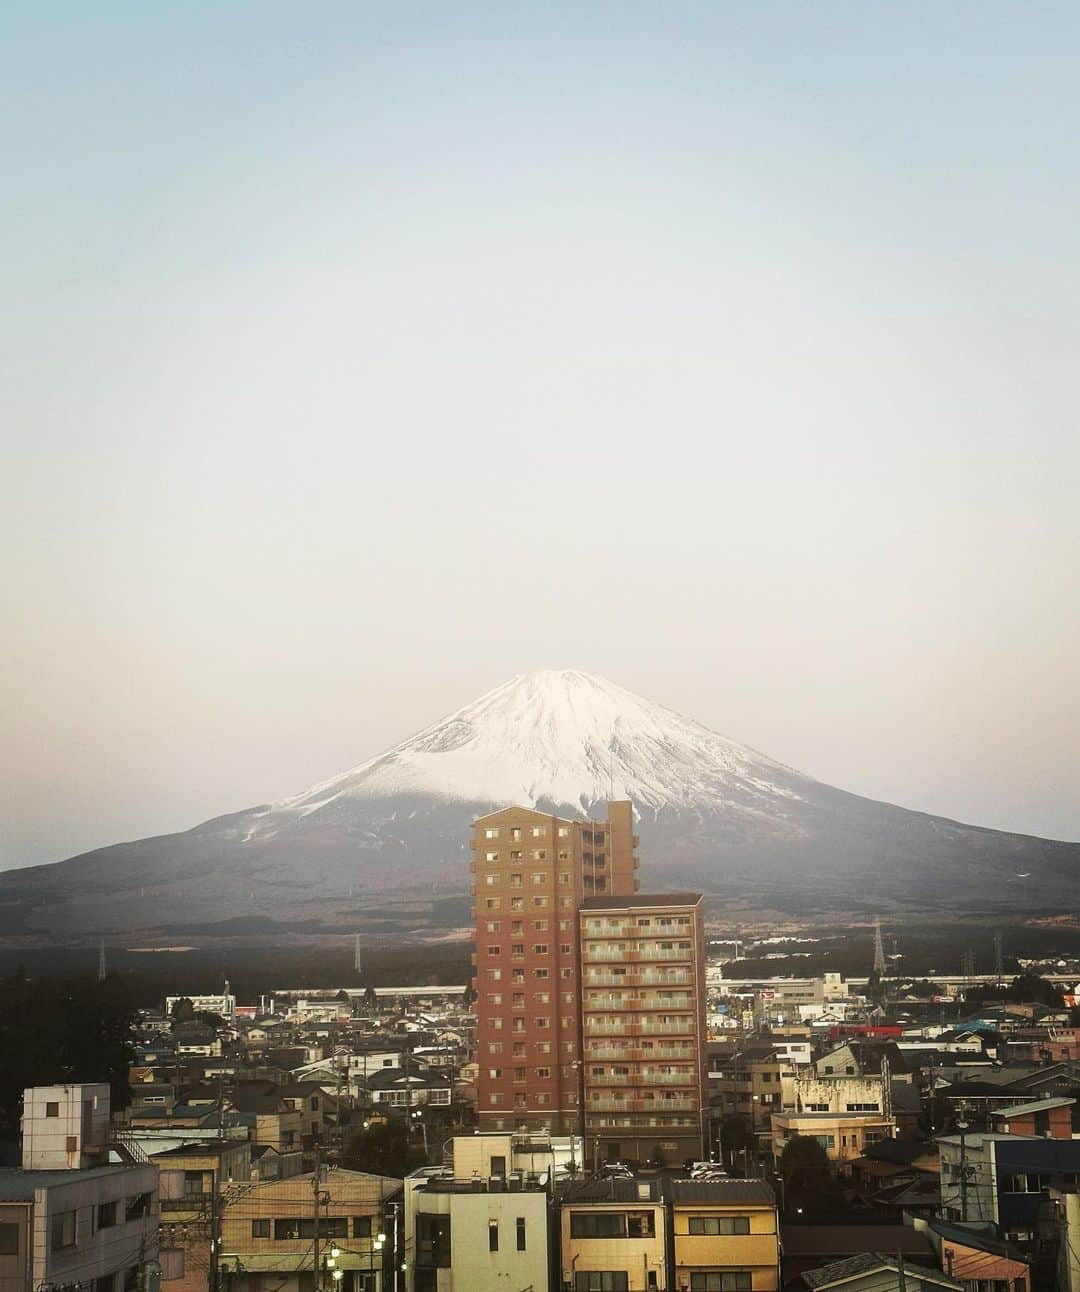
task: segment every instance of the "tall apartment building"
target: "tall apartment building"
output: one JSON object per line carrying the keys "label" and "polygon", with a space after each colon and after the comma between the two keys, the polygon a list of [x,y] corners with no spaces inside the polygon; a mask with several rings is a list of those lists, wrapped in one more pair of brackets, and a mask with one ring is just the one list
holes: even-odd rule
{"label": "tall apartment building", "polygon": [[585,1113],[586,1153],[603,1160],[658,1158],[671,1165],[703,1156],[702,1127],[707,1098],[704,931],[701,894],[639,894],[621,897],[587,897],[579,910],[580,935],[583,1059],[581,1084]]}
{"label": "tall apartment building", "polygon": [[521,807],[506,808],[480,818],[474,823],[471,864],[476,923],[475,986],[477,1001],[478,1118],[481,1131],[545,1130],[563,1134],[579,1132],[580,1006],[578,980],[578,909],[587,898],[633,895],[638,886],[631,803],[612,802],[604,820],[575,821]]}

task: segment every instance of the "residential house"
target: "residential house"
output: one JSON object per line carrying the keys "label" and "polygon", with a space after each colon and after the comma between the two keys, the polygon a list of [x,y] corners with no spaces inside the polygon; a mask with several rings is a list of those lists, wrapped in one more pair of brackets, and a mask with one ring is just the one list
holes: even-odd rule
{"label": "residential house", "polygon": [[833,1292],[842,1288],[844,1292],[938,1292],[941,1288],[949,1292],[968,1292],[964,1284],[937,1271],[915,1265],[907,1267],[900,1256],[875,1252],[865,1252],[838,1262],[808,1271],[801,1275],[802,1285],[811,1292]]}
{"label": "residential house", "polygon": [[159,1174],[160,1210],[160,1240],[163,1270],[167,1266],[180,1271],[166,1292],[205,1292],[210,1268],[211,1240],[215,1209],[228,1186],[248,1187],[251,1174],[251,1150],[247,1141],[219,1140],[188,1144],[154,1154],[151,1160]]}
{"label": "residential house", "polygon": [[780,1286],[780,1253],[776,1203],[772,1191],[764,1181],[735,1179],[712,1181],[678,1180],[671,1181],[673,1292],[775,1292]]}
{"label": "residential house", "polygon": [[659,1177],[647,1179],[616,1179],[583,1181],[570,1184],[562,1196],[559,1217],[559,1238],[561,1285],[575,1292],[669,1292],[666,1212]]}
{"label": "residential house", "polygon": [[[323,1172],[316,1182],[313,1172],[263,1183],[227,1196],[222,1206],[220,1268],[229,1281],[230,1292],[309,1292],[312,1286],[333,1287],[339,1292],[380,1292],[393,1287],[392,1267],[386,1268],[394,1250],[385,1243],[391,1201],[400,1199],[401,1180],[338,1168]],[[320,1205],[317,1231],[313,1207],[317,1196]]]}

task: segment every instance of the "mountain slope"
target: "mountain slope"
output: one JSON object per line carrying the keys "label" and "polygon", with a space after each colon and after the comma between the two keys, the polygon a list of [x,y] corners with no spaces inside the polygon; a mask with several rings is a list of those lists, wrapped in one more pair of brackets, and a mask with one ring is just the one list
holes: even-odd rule
{"label": "mountain slope", "polygon": [[176,929],[258,918],[346,929],[390,906],[398,925],[430,904],[432,891],[463,892],[467,884],[468,831],[475,814],[520,801],[567,814],[601,812],[607,798],[630,798],[638,814],[644,885],[691,885],[760,907],[782,905],[805,911],[891,903],[942,906],[974,891],[983,907],[1037,907],[1077,874],[1080,846],[981,829],[854,796],[816,781],[610,682],[571,669],[520,675],[370,761],[289,799],[208,821],[187,832],[116,845],[53,865],[0,874],[0,933],[67,935],[126,929]]}

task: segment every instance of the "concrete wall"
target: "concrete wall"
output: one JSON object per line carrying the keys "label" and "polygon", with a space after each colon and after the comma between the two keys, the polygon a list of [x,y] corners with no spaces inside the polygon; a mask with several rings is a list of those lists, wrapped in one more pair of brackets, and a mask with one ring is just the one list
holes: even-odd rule
{"label": "concrete wall", "polygon": [[[85,1283],[141,1265],[158,1255],[158,1219],[156,1213],[157,1171],[151,1166],[133,1166],[102,1172],[94,1172],[35,1190],[32,1227],[32,1285]],[[76,1244],[72,1247],[52,1251],[51,1234],[53,1217],[68,1212],[76,1212]],[[142,1218],[125,1221],[125,1201],[143,1194],[151,1195],[150,1212]],[[98,1208],[112,1201],[117,1204],[117,1224],[104,1228],[97,1228]]]}
{"label": "concrete wall", "polygon": [[[28,1170],[54,1170],[75,1169],[105,1161],[104,1147],[108,1137],[110,1114],[110,1090],[106,1083],[38,1086],[25,1090],[22,1119],[22,1167]],[[57,1115],[49,1116],[50,1109]]]}

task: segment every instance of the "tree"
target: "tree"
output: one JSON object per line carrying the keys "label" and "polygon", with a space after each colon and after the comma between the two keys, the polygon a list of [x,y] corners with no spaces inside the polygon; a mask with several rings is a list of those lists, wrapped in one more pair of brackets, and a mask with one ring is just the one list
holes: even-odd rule
{"label": "tree", "polygon": [[90,979],[28,979],[18,974],[0,982],[0,1130],[0,1140],[12,1141],[17,1137],[23,1088],[66,1082],[109,1082],[112,1109],[124,1108],[129,1101],[128,1070],[134,1059],[133,1011],[125,983],[114,975],[99,983]]}
{"label": "tree", "polygon": [[395,1118],[387,1121],[370,1122],[350,1136],[341,1157],[341,1164],[351,1169],[392,1177],[402,1178],[411,1171],[424,1164],[426,1159],[422,1148],[410,1142],[406,1122]]}
{"label": "tree", "polygon": [[779,1164],[779,1174],[783,1181],[784,1211],[790,1215],[816,1216],[842,1206],[842,1194],[831,1169],[825,1148],[813,1137],[794,1135],[784,1147]]}
{"label": "tree", "polygon": [[756,1143],[748,1117],[744,1114],[736,1113],[728,1113],[722,1118],[719,1129],[721,1153],[731,1155],[756,1149]]}
{"label": "tree", "polygon": [[1006,998],[1012,1003],[1036,1003],[1055,1008],[1062,1008],[1064,1003],[1062,994],[1059,989],[1046,979],[1033,973],[1022,973],[1013,980],[1006,993]]}
{"label": "tree", "polygon": [[195,1016],[194,1005],[190,998],[184,996],[174,1001],[170,1011],[170,1016],[174,1022],[188,1022],[193,1020]]}

